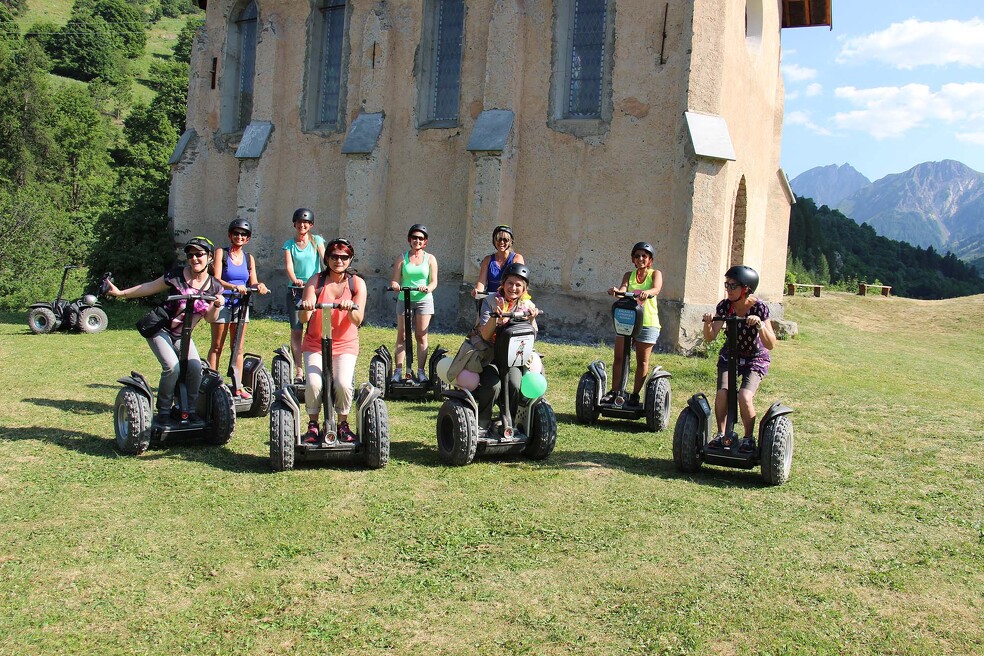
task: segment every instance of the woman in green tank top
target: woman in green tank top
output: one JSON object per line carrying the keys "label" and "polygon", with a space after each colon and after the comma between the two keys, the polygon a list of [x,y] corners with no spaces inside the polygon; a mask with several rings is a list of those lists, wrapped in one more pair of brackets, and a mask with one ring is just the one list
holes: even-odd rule
{"label": "woman in green tank top", "polygon": [[[390,287],[393,291],[399,291],[401,287],[411,287],[417,290],[410,293],[411,301],[414,313],[414,328],[418,356],[417,382],[424,382],[428,379],[425,370],[427,358],[429,324],[434,312],[433,292],[438,285],[438,265],[435,257],[424,250],[428,237],[427,227],[421,224],[413,224],[408,231],[409,250],[396,259],[393,268]],[[406,355],[405,350],[405,329],[403,319],[403,299],[398,297],[397,322],[397,337],[394,352],[395,364],[394,381],[403,380]],[[407,371],[406,376],[411,377],[413,372]]]}
{"label": "woman in green tank top", "polygon": [[[629,398],[629,405],[640,405],[639,394],[649,370],[649,361],[652,349],[658,338],[660,328],[657,304],[657,297],[662,285],[662,275],[660,271],[651,267],[655,252],[653,246],[646,242],[638,242],[632,249],[632,260],[636,270],[625,273],[620,286],[609,288],[608,293],[613,296],[615,292],[638,292],[638,303],[643,306],[643,328],[635,339],[636,353],[636,366],[633,391]],[[617,336],[615,344],[615,356],[612,381],[620,381],[622,377],[622,362],[625,346],[625,338]],[[609,392],[608,397],[613,393]]]}

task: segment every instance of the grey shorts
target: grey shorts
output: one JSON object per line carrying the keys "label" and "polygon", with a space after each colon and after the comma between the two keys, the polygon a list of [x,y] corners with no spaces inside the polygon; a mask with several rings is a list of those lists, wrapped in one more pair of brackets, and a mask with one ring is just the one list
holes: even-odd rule
{"label": "grey shorts", "polygon": [[643,327],[640,331],[638,336],[634,338],[635,342],[649,345],[657,343],[660,332],[660,328],[655,326]]}
{"label": "grey shorts", "polygon": [[[219,323],[223,324],[228,323],[233,323],[237,321],[235,314],[236,309],[229,306],[223,306],[215,323]],[[246,308],[245,313],[244,323],[249,323],[249,308]]]}
{"label": "grey shorts", "polygon": [[[763,377],[759,372],[753,371],[748,371],[743,374],[740,369],[738,375],[742,382],[739,388],[741,390],[747,390],[754,394],[762,381]],[[728,370],[718,370],[717,389],[729,389],[728,380]]]}
{"label": "grey shorts", "polygon": [[296,304],[301,300],[303,289],[288,287],[286,291],[286,302],[291,330],[299,331],[303,330],[304,325],[299,319],[299,311]]}
{"label": "grey shorts", "polygon": [[[433,295],[429,293],[425,298],[418,302],[411,301],[411,307],[415,314],[420,315],[432,315],[435,313]],[[403,301],[402,297],[397,297],[397,310],[398,316],[402,316],[403,310]]]}

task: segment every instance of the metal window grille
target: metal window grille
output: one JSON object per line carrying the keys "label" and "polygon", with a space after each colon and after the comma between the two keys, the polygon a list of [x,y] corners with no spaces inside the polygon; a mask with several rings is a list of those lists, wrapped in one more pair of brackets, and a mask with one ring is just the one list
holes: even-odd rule
{"label": "metal window grille", "polygon": [[437,0],[437,13],[436,20],[433,74],[431,82],[431,121],[457,121],[459,107],[460,73],[464,11],[464,0]]}
{"label": "metal window grille", "polygon": [[237,129],[243,129],[250,121],[252,111],[254,87],[257,21],[257,7],[255,2],[250,2],[245,6],[237,19],[236,24],[240,39],[238,111],[238,120]]}
{"label": "metal window grille", "polygon": [[333,126],[338,125],[341,86],[343,48],[345,21],[345,0],[328,0],[322,10],[323,31],[322,36],[322,52],[319,109],[319,124]]}
{"label": "metal window grille", "polygon": [[567,106],[567,117],[572,118],[600,118],[602,113],[602,93],[605,51],[607,11],[607,0],[575,0],[571,34],[571,57],[570,61]]}

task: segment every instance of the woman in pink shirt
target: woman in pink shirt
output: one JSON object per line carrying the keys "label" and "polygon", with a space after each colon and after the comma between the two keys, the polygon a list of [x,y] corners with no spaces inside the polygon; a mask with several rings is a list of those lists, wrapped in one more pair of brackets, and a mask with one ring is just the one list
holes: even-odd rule
{"label": "woman in pink shirt", "polygon": [[305,443],[322,443],[319,426],[320,402],[323,380],[321,347],[323,310],[315,309],[316,305],[324,303],[339,303],[340,307],[331,311],[332,339],[332,363],[335,391],[335,409],[338,414],[338,440],[352,443],[356,439],[347,422],[354,394],[354,374],[359,348],[358,329],[363,322],[367,293],[366,283],[349,269],[355,250],[348,240],[339,238],[327,243],[324,260],[325,270],[309,279],[304,286],[299,320],[308,324],[302,342],[302,348],[306,377],[305,402],[310,421],[304,439]]}

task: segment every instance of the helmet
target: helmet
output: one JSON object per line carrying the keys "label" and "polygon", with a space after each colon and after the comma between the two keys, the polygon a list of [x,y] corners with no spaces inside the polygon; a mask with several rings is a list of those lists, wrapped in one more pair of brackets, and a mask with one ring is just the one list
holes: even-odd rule
{"label": "helmet", "polygon": [[236,229],[241,230],[245,232],[251,236],[252,231],[250,222],[245,219],[237,218],[232,221],[229,225],[228,232],[232,233],[231,232]]}
{"label": "helmet", "polygon": [[408,238],[415,232],[422,232],[425,238],[429,238],[428,230],[426,226],[418,223],[411,226],[408,231]]}
{"label": "helmet", "polygon": [[206,251],[209,256],[213,255],[214,251],[214,244],[207,238],[203,236],[197,236],[192,238],[185,244],[184,249],[186,253],[190,247],[199,248]]}
{"label": "helmet", "polygon": [[640,250],[644,251],[649,254],[650,258],[655,259],[655,252],[654,248],[650,243],[646,242],[637,242],[633,247],[630,252],[630,254],[634,254],[635,252]]}
{"label": "helmet", "polygon": [[514,239],[514,235],[510,226],[506,225],[498,225],[493,229],[492,234],[492,239],[494,243],[496,237],[500,232],[504,232],[508,234],[511,239]]}
{"label": "helmet", "polygon": [[509,264],[502,273],[502,281],[504,282],[507,277],[511,275],[517,276],[521,278],[529,285],[530,281],[530,270],[525,264],[517,263]]}
{"label": "helmet", "polygon": [[734,280],[743,286],[748,289],[749,294],[753,293],[756,289],[759,283],[759,276],[757,272],[750,267],[742,265],[738,265],[730,268],[725,272],[725,277]]}
{"label": "helmet", "polygon": [[323,261],[325,266],[328,266],[328,262],[330,255],[337,246],[343,247],[353,259],[355,256],[354,245],[348,240],[344,238],[335,238],[326,244],[324,254]]}
{"label": "helmet", "polygon": [[292,223],[296,223],[297,221],[301,220],[313,223],[314,221],[314,215],[312,211],[306,208],[297,208],[293,214]]}

